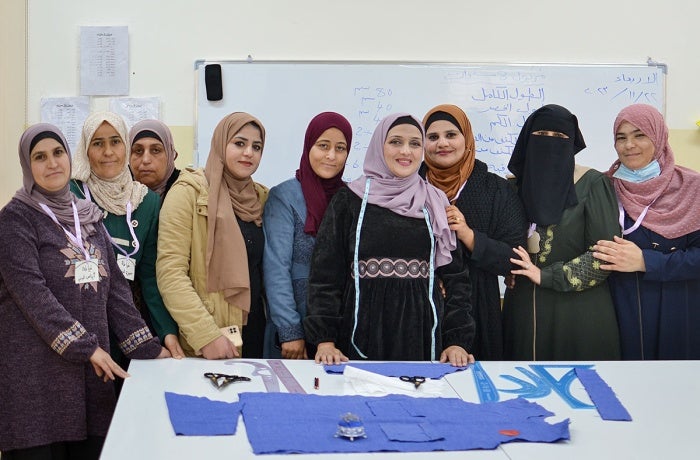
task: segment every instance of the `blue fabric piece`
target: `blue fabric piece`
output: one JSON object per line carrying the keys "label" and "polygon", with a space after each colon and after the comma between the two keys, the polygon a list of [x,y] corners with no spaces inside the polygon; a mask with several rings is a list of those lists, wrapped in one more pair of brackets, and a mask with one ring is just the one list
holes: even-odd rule
{"label": "blue fabric piece", "polygon": [[[328,396],[281,393],[243,393],[238,396],[244,405],[242,411],[248,438],[255,454],[376,452],[383,451],[416,452],[439,451],[455,451],[475,449],[494,449],[501,443],[516,441],[551,442],[569,439],[568,419],[555,424],[548,424],[543,418],[554,415],[537,404],[520,398],[497,403],[483,404],[468,403],[456,398],[413,398],[401,395],[391,395],[380,398],[357,396]],[[340,417],[348,412],[358,415],[363,421],[367,438],[358,438],[353,441],[334,437]],[[395,435],[391,424],[426,424],[422,439],[441,437],[430,442],[410,442],[392,441],[386,434],[385,428]],[[373,412],[380,404],[383,410],[380,417]],[[425,414],[425,417],[412,417],[406,413]],[[400,408],[394,413],[390,412],[391,407]]]}
{"label": "blue fabric piece", "polygon": [[370,372],[390,377],[411,376],[421,376],[432,379],[439,379],[448,374],[468,369],[469,366],[459,367],[454,367],[448,363],[410,362],[389,362],[385,363],[358,363],[335,365],[323,365],[327,374],[343,374],[345,366],[350,366]]}
{"label": "blue fabric piece", "polygon": [[169,413],[170,420],[176,435],[197,436],[232,435],[236,433],[237,423],[242,406],[241,402],[231,403],[219,401],[213,401],[205,397],[199,397],[166,392],[165,397]]}
{"label": "blue fabric piece", "polygon": [[437,433],[429,423],[419,423],[391,422],[389,423],[381,423],[380,427],[390,441],[409,442],[429,442],[444,439],[444,436]]}
{"label": "blue fabric piece", "polygon": [[632,419],[629,413],[618,399],[613,391],[594,369],[590,369],[576,368],[576,374],[595,405],[599,413],[604,420],[631,421]]}

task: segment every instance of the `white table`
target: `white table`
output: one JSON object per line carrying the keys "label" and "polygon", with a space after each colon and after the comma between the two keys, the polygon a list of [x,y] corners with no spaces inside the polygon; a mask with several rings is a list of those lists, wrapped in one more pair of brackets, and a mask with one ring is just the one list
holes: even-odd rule
{"label": "white table", "polygon": [[[533,400],[556,414],[549,422],[570,418],[571,440],[554,444],[538,443],[507,443],[494,450],[483,451],[351,454],[273,455],[255,456],[247,439],[244,424],[240,418],[236,436],[196,437],[175,435],[169,420],[164,395],[166,391],[206,397],[216,400],[235,402],[241,392],[266,391],[262,377],[253,375],[254,366],[234,360],[209,361],[189,357],[179,361],[171,359],[143,361],[133,360],[129,369],[131,377],[125,382],[104,447],[102,459],[144,458],[155,459],[233,458],[296,459],[351,458],[412,459],[436,458],[463,459],[627,459],[698,458],[695,436],[700,400],[696,379],[700,377],[700,361],[680,362],[596,362],[594,368],[616,393],[633,418],[632,422],[603,421],[595,409],[573,409],[555,391],[545,397]],[[321,366],[309,361],[284,361],[285,365],[308,394],[343,395],[343,376],[327,375]],[[509,375],[531,382],[518,368],[532,371],[531,365],[542,365],[547,363],[503,362],[482,362],[482,366],[498,389],[514,389],[520,386],[500,375]],[[466,401],[479,402],[479,396],[471,369],[446,376],[445,397],[460,397]],[[252,376],[252,381],[232,384],[219,391],[203,376],[204,371]],[[570,386],[572,395],[587,403],[591,403],[580,383],[576,379]],[[502,401],[517,395],[497,392]],[[556,377],[568,369],[553,369],[550,373]],[[315,377],[320,378],[320,388],[316,391],[313,387]],[[249,360],[265,364],[266,360]],[[281,392],[287,390],[280,381]]]}

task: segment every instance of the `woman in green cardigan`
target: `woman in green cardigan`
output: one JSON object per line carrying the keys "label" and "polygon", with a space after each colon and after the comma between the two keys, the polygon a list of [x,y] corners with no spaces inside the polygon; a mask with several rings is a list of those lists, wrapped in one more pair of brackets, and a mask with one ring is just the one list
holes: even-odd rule
{"label": "woman in green cardigan", "polygon": [[112,239],[112,243],[121,271],[130,282],[135,302],[145,320],[160,338],[163,344],[176,359],[184,355],[178,340],[178,326],[166,309],[157,286],[155,271],[157,235],[160,200],[158,195],[139,182],[133,181],[128,166],[130,150],[128,143],[128,131],[124,121],[119,115],[109,112],[97,112],[89,116],[84,123],[81,138],[74,155],[71,189],[78,197],[93,200],[104,212],[104,223]]}

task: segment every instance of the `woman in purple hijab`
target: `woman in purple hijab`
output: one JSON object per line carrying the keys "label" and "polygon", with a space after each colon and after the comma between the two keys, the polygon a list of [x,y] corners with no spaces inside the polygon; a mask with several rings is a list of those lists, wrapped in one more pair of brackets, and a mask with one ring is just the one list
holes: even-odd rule
{"label": "woman in purple hijab", "polygon": [[461,367],[474,359],[468,352],[474,334],[467,269],[456,246],[456,236],[449,228],[445,209],[449,204],[443,192],[426,182],[417,173],[423,157],[424,135],[421,123],[409,114],[388,115],[377,126],[368,147],[363,168],[365,174],[336,193],[319,228],[311,262],[307,316],[304,322],[307,341],[317,346],[316,361],[329,364],[356,359],[416,361],[437,360]]}
{"label": "woman in purple hijab", "polygon": [[23,186],[0,212],[0,316],[0,437],[2,460],[71,458],[98,459],[116,403],[113,380],[129,376],[110,356],[110,331],[121,351],[131,358],[141,359],[171,356],[151,333],[133,304],[128,281],[121,275],[107,232],[102,223],[102,212],[94,203],[78,199],[69,191],[71,161],[64,136],[54,125],[38,124],[27,129],[20,140],[19,154],[23,175]]}

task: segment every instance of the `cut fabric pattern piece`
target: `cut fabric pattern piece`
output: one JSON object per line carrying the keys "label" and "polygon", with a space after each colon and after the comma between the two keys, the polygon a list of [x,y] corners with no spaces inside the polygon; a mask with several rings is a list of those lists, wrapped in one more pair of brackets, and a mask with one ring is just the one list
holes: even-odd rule
{"label": "cut fabric pattern piece", "polygon": [[374,396],[385,396],[391,394],[400,394],[415,397],[438,397],[442,396],[446,384],[444,380],[439,380],[429,379],[418,387],[413,383],[400,380],[398,377],[389,377],[350,366],[347,366],[343,374],[345,380],[343,393],[349,395]]}
{"label": "cut fabric pattern piece", "polygon": [[[547,423],[544,419],[553,414],[540,406],[523,399],[515,399],[497,403],[483,404],[468,403],[456,398],[415,398],[399,395],[393,395],[380,398],[357,396],[328,396],[281,393],[243,393],[239,395],[243,407],[242,411],[248,438],[255,454],[319,453],[374,452],[386,451],[405,452],[453,451],[477,449],[494,449],[501,443],[517,441],[538,442],[553,442],[569,439],[568,419],[554,424]],[[334,437],[339,417],[348,412],[355,414],[362,420],[368,438],[350,440]],[[406,414],[424,414],[424,417],[412,417]],[[397,413],[392,413],[391,407],[398,408]],[[377,404],[382,404],[382,410],[377,410]],[[382,415],[375,415],[373,409]]]}
{"label": "cut fabric pattern piece", "polygon": [[329,374],[343,374],[346,366],[349,366],[389,377],[399,377],[403,375],[414,376],[422,376],[428,379],[439,379],[448,374],[468,369],[469,366],[459,367],[454,367],[447,363],[413,362],[362,363],[353,363],[349,364],[333,365],[324,365],[324,370]]}
{"label": "cut fabric pattern piece", "polygon": [[616,396],[614,392],[611,388],[600,376],[595,370],[591,369],[576,368],[576,373],[579,380],[580,380],[603,420],[628,421],[633,421],[629,413]]}
{"label": "cut fabric pattern piece", "polygon": [[242,406],[241,402],[233,403],[218,401],[213,401],[205,397],[199,397],[174,393],[166,391],[165,396],[168,409],[170,420],[176,435],[199,436],[232,435],[236,433],[238,420]]}
{"label": "cut fabric pattern piece", "polygon": [[390,441],[405,442],[429,442],[445,439],[442,435],[438,434],[429,423],[386,422],[388,423],[381,423],[380,427],[386,436]]}

